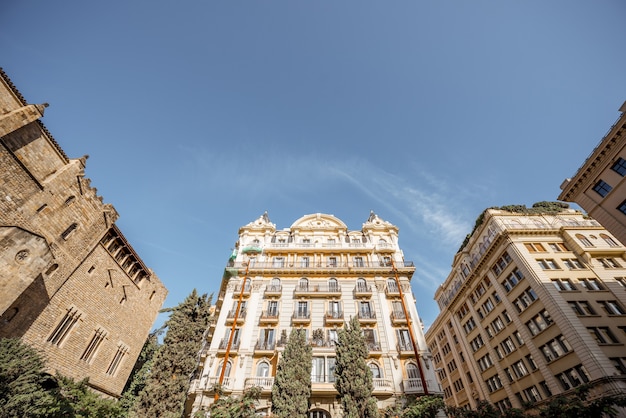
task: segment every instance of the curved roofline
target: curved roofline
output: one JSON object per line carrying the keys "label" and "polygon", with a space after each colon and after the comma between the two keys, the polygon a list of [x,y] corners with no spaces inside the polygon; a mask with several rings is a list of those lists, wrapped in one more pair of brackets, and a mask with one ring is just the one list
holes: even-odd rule
{"label": "curved roofline", "polygon": [[322,224],[323,220],[331,222],[332,224],[336,224],[340,228],[344,229],[348,229],[346,224],[342,220],[331,214],[314,213],[314,214],[305,215],[298,219],[291,225],[290,229],[299,228],[305,228],[309,229],[312,228],[308,225],[304,225],[305,222],[318,220],[320,223],[320,230],[325,228]]}

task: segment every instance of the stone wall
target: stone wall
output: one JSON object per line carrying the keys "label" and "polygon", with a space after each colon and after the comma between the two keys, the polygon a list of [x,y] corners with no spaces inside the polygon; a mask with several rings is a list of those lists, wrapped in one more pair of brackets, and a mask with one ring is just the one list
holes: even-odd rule
{"label": "stone wall", "polygon": [[45,354],[50,371],[81,379],[88,377],[90,386],[109,395],[119,395],[168,291],[155,274],[147,268],[115,225],[118,215],[112,205],[104,203],[83,173],[87,158],[69,159],[38,119],[43,113],[44,106],[28,105],[6,76],[0,71],[0,211],[0,336],[19,337]]}

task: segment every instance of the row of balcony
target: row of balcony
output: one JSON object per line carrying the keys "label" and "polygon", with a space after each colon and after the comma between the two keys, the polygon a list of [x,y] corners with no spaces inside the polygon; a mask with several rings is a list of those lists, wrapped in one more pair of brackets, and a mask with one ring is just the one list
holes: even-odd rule
{"label": "row of balcony", "polygon": [[[279,319],[279,313],[277,309],[262,311],[259,321],[260,324],[271,324],[278,323]],[[343,324],[345,320],[343,311],[327,311],[324,317],[325,323],[330,325],[335,324]],[[297,324],[309,323],[311,319],[310,311],[295,311],[292,316],[292,323]],[[357,316],[361,323],[376,323],[376,312],[358,311]],[[392,324],[396,325],[407,324],[407,319],[403,311],[395,311],[390,314]],[[237,317],[237,323],[243,323],[247,315],[247,309],[241,309]],[[235,322],[235,310],[230,310],[227,315],[226,322],[227,324]]]}
{"label": "row of balcony", "polygon": [[[307,285],[297,285],[293,293],[294,297],[342,297],[342,288],[338,285],[324,285],[311,284]],[[365,285],[359,284],[353,288],[353,296],[356,298],[366,298],[372,296],[373,290],[371,285]],[[264,297],[282,297],[282,285],[267,285],[264,291]],[[233,295],[237,296],[241,294],[245,297],[250,297],[253,286],[248,285],[244,286],[242,290],[242,285],[237,285],[233,291]],[[396,284],[387,284],[385,287],[385,294],[390,297],[399,296],[401,291]],[[220,294],[220,299],[223,298],[224,294]],[[403,291],[409,291],[407,289]]]}
{"label": "row of balcony", "polygon": [[385,243],[373,243],[353,242],[345,243],[341,241],[337,241],[333,242],[322,242],[324,243],[317,242],[313,243],[309,242],[276,242],[268,244],[270,248],[335,248],[339,249],[344,248],[363,248],[383,250],[395,250],[395,246],[393,244]]}
{"label": "row of balcony", "polygon": [[[263,393],[267,393],[271,392],[275,377],[251,377],[245,379],[244,388],[256,387],[260,387]],[[421,379],[416,378],[402,380],[401,388],[404,393],[415,395],[424,394],[424,387]],[[392,379],[383,378],[373,378],[373,394],[391,393],[394,391]],[[219,377],[209,377],[208,379],[195,381],[190,390],[211,390],[219,383]],[[334,386],[334,382],[330,381],[312,382],[312,392],[335,392]],[[234,389],[234,379],[229,377],[224,377],[221,387],[224,392],[229,393]],[[433,381],[427,380],[426,383],[430,393],[435,393],[440,392],[439,386]]]}
{"label": "row of balcony", "polygon": [[[230,261],[226,267],[245,270],[246,268],[250,270],[262,270],[291,269],[313,271],[317,269],[350,269],[348,270],[371,269],[377,270],[381,269],[388,270],[393,267],[392,263],[388,261],[368,262],[370,261],[344,262],[335,261],[315,262],[297,262],[288,264],[283,260],[278,261],[269,261],[263,262],[259,261],[247,262],[238,262]],[[396,262],[396,268],[401,269],[414,267],[413,261]]]}
{"label": "row of balcony", "polygon": [[[254,348],[255,354],[272,354],[277,347],[284,347],[288,341],[281,339],[276,341],[272,340],[267,340],[259,339]],[[334,339],[326,338],[311,338],[307,341],[312,347],[319,348],[334,348],[338,342]],[[404,356],[414,354],[413,345],[409,342],[402,342],[396,345],[397,352]],[[382,354],[381,346],[379,342],[371,341],[367,341],[366,344],[369,352],[371,356],[376,356]],[[218,348],[219,352],[224,352],[228,345],[228,338],[225,338],[220,341]],[[237,351],[240,346],[240,340],[236,339],[231,344],[230,351]]]}

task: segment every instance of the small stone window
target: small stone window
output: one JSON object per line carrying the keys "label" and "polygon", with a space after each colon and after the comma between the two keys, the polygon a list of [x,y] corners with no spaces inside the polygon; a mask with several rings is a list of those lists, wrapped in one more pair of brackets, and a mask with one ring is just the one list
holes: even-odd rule
{"label": "small stone window", "polygon": [[74,223],[68,227],[61,235],[61,237],[65,240],[67,240],[72,233],[77,229],[78,225],[77,223]]}

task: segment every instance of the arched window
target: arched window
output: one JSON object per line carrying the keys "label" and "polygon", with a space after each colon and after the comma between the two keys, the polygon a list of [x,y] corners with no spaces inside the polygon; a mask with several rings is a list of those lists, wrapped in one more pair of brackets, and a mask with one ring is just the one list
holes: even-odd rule
{"label": "arched window", "polygon": [[581,242],[583,246],[588,247],[593,247],[593,245],[589,239],[585,236],[581,234],[576,234],[576,238]]}
{"label": "arched window", "polygon": [[399,291],[397,284],[394,278],[388,278],[387,281],[387,288],[388,292],[394,293],[398,293]]}
{"label": "arched window", "polygon": [[609,236],[605,234],[601,233],[600,236],[609,246],[613,247],[617,247],[618,245],[615,240],[614,240]]}
{"label": "arched window", "polygon": [[306,278],[301,278],[298,285],[299,289],[300,290],[304,291],[308,290],[308,279]]}
{"label": "arched window", "polygon": [[408,363],[406,366],[407,377],[410,379],[418,379],[420,378],[419,371],[418,367],[413,363]]}
{"label": "arched window", "polygon": [[333,278],[330,278],[328,282],[329,290],[329,291],[334,292],[335,292],[339,291],[339,287],[337,279]]}
{"label": "arched window", "polygon": [[271,280],[270,289],[268,290],[276,292],[281,290],[281,280],[278,278],[274,278]]}
{"label": "arched window", "polygon": [[[224,373],[224,377],[229,377],[232,366],[232,363],[229,361],[226,366],[225,372]],[[217,375],[215,376],[219,378],[219,377],[221,374],[223,363],[223,361],[222,361],[219,366],[217,370]]]}
{"label": "arched window", "polygon": [[309,418],[330,418],[330,414],[327,412],[326,411],[317,409],[309,412]]}
{"label": "arched window", "polygon": [[259,377],[269,377],[270,368],[268,363],[264,361],[262,361],[257,365],[256,376]]}
{"label": "arched window", "polygon": [[367,283],[365,279],[363,278],[358,278],[356,283],[358,292],[367,292]]}
{"label": "arched window", "polygon": [[268,417],[269,415],[269,408],[259,408],[261,409],[257,409],[255,413],[255,416],[260,417]]}
{"label": "arched window", "polygon": [[4,321],[8,323],[9,322],[18,314],[19,310],[17,307],[15,307],[13,308],[8,310],[6,314],[5,312],[5,317]]}
{"label": "arched window", "polygon": [[372,377],[375,379],[378,379],[382,377],[381,374],[381,372],[379,367],[375,362],[374,364],[373,362],[369,364],[369,367],[372,373]]}

